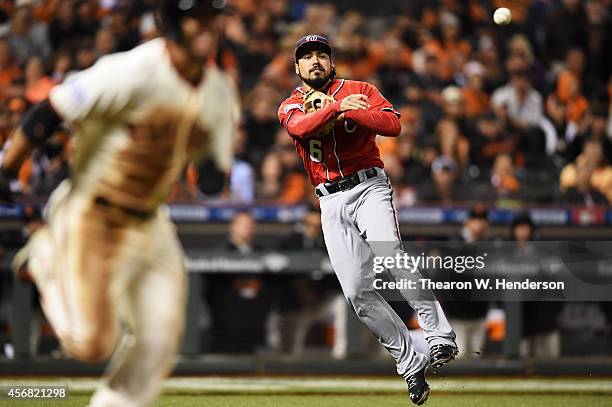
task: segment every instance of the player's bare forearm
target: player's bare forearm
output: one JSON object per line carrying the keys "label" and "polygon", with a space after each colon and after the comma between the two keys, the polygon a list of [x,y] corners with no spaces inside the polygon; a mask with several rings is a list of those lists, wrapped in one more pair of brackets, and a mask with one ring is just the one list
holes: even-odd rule
{"label": "player's bare forearm", "polygon": [[306,139],[318,135],[323,128],[340,114],[340,103],[335,102],[310,114],[306,114],[298,110],[294,111],[292,115],[287,118],[284,124],[285,128],[291,136]]}
{"label": "player's bare forearm", "polygon": [[395,113],[388,111],[377,111],[358,109],[360,110],[352,110],[344,113],[344,118],[351,120],[357,124],[370,130],[382,136],[389,137],[397,137],[401,131],[401,125],[399,119]]}
{"label": "player's bare forearm", "polygon": [[9,148],[4,153],[1,167],[4,172],[11,174],[16,174],[20,169],[23,163],[29,156],[36,146],[24,135],[23,128],[19,127],[12,136]]}

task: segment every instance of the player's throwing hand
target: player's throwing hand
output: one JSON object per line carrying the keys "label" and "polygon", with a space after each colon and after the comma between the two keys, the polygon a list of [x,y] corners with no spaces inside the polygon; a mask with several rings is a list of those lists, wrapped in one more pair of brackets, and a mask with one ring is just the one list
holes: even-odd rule
{"label": "player's throwing hand", "polygon": [[370,106],[369,100],[367,96],[363,94],[352,94],[341,100],[340,106],[340,111],[343,112],[350,111],[348,110],[368,109]]}

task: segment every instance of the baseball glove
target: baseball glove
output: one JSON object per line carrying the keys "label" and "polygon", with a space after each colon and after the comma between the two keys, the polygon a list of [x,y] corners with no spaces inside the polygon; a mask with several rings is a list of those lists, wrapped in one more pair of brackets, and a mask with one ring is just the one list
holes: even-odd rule
{"label": "baseball glove", "polygon": [[303,101],[304,108],[307,114],[313,112],[322,108],[336,101],[332,97],[321,92],[313,89],[304,94]]}
{"label": "baseball glove", "polygon": [[[303,103],[306,114],[314,112],[336,101],[334,98],[328,95],[314,89],[312,89],[303,95]],[[336,121],[331,121],[322,129],[321,134],[324,135],[330,132],[334,125]]]}

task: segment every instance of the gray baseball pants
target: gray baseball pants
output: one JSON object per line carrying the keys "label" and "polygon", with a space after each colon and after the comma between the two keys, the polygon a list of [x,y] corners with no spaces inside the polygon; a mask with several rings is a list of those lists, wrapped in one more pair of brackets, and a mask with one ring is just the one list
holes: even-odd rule
{"label": "gray baseball pants", "polygon": [[[372,261],[375,256],[385,256],[402,251],[396,213],[393,203],[393,194],[391,184],[382,169],[377,169],[378,175],[362,182],[350,190],[338,192],[320,197],[323,231],[330,260],[348,302],[358,317],[370,330],[396,361],[398,374],[406,378],[422,369],[428,362],[427,356],[414,350],[408,330],[405,324],[386,301],[374,288],[375,275]],[[419,323],[430,346],[438,344],[454,344],[455,335],[438,301],[417,301],[414,293],[402,292],[402,295],[417,312]],[[418,272],[407,277],[406,270],[390,269],[388,271],[393,279],[407,278],[416,278],[420,276]],[[318,185],[317,190],[327,193],[323,185]],[[429,295],[433,298],[432,292],[423,293]]]}

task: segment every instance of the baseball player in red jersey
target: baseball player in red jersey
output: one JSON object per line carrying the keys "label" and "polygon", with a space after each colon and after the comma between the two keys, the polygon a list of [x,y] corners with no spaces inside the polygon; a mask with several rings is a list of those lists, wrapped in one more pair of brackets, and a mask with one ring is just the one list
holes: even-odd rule
{"label": "baseball player in red jersey", "polygon": [[[295,71],[303,83],[280,106],[278,114],[280,122],[293,140],[320,201],[323,231],[331,262],[347,300],[359,318],[371,331],[396,360],[397,370],[408,383],[410,399],[418,406],[427,400],[429,387],[425,379],[425,372],[429,364],[436,368],[452,360],[457,353],[454,333],[437,301],[416,301],[403,292],[404,297],[417,312],[419,321],[430,347],[430,359],[414,350],[408,330],[402,320],[374,288],[374,272],[370,260],[383,249],[389,253],[401,252],[401,241],[393,200],[392,187],[384,171],[375,139],[376,135],[395,137],[400,133],[399,114],[374,86],[364,82],[336,79],[331,48],[327,39],[318,35],[308,35],[299,40],[295,49]],[[399,271],[391,269],[390,274],[395,278],[399,278]],[[426,298],[434,298],[432,292],[424,293]],[[322,92],[312,97],[313,92]]]}

